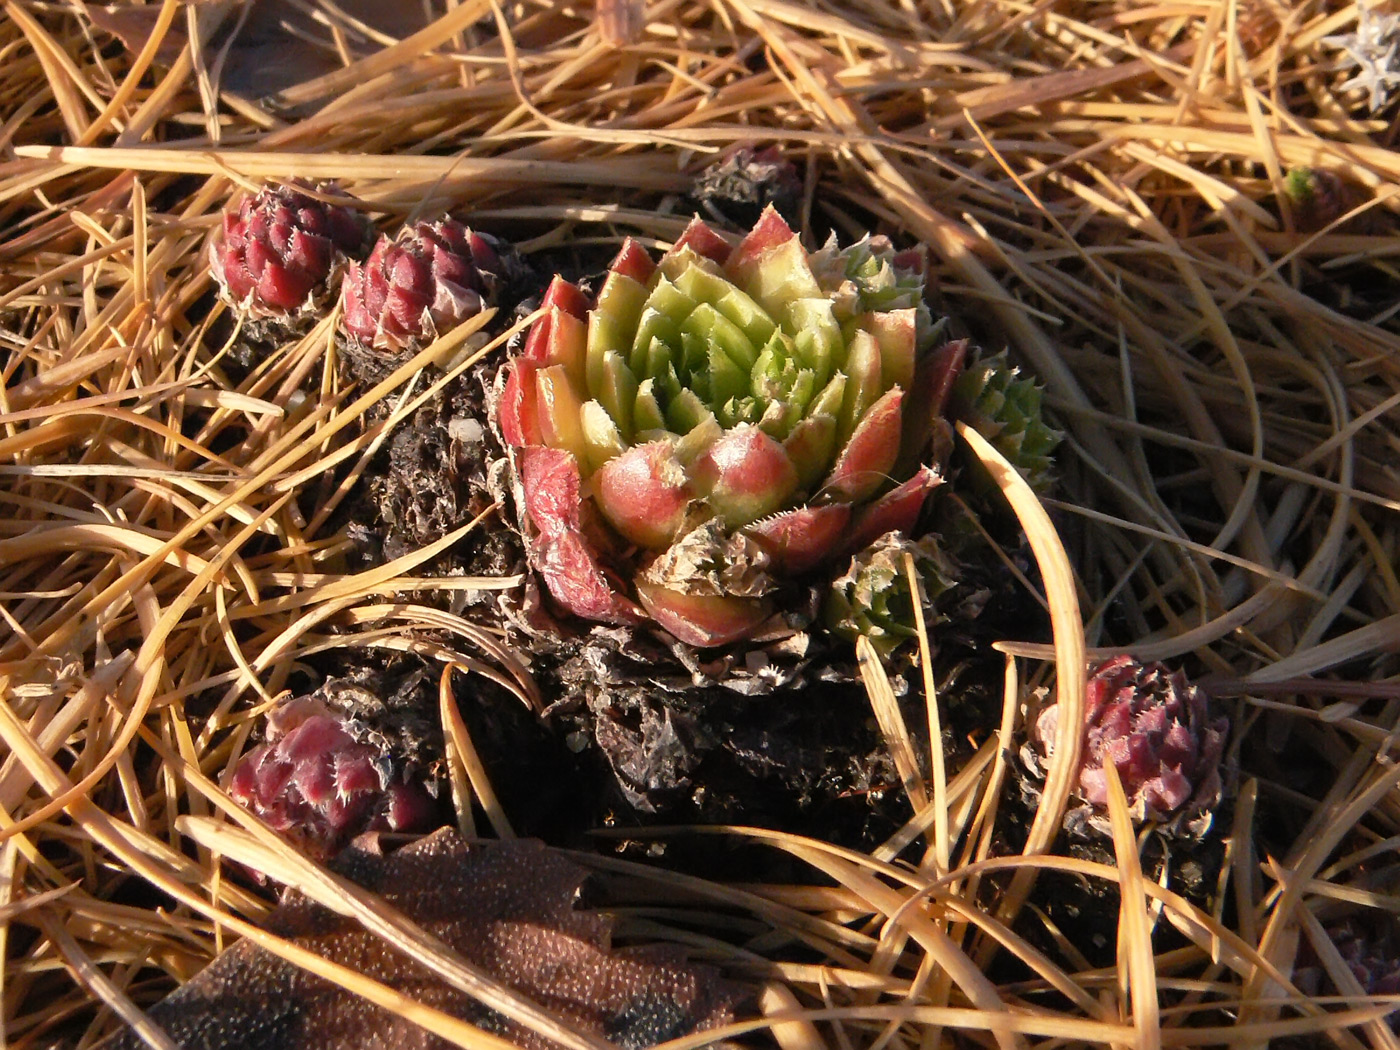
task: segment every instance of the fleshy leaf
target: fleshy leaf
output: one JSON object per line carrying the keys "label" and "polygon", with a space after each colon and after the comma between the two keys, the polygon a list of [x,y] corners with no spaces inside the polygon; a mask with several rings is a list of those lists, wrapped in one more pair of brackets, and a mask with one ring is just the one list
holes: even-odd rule
{"label": "fleshy leaf", "polygon": [[588,458],[589,471],[596,471],[609,461],[627,450],[627,445],[614,419],[597,400],[590,400],[581,406],[581,425]]}
{"label": "fleshy leaf", "polygon": [[775,569],[785,574],[801,575],[832,559],[833,555],[843,547],[843,538],[852,517],[849,504],[834,503],[792,509],[754,523],[746,528],[746,533],[758,542],[772,560]]}
{"label": "fleshy leaf", "polygon": [[655,265],[648,251],[634,239],[628,236],[620,250],[609,266],[610,273],[625,276],[643,285],[649,281],[655,269]]}
{"label": "fleshy leaf", "polygon": [[903,391],[896,388],[887,392],[863,415],[854,433],[841,453],[832,472],[823,484],[823,489],[840,498],[850,501],[864,500],[886,481],[898,455],[902,422]]}
{"label": "fleshy leaf", "polygon": [[695,461],[692,472],[705,499],[729,528],[736,528],[770,514],[783,507],[797,487],[797,472],[782,446],[757,427],[745,424],[728,431]]}
{"label": "fleshy leaf", "polygon": [[925,465],[917,471],[915,476],[884,495],[861,511],[855,521],[845,548],[846,552],[855,552],[870,544],[878,537],[894,531],[911,533],[929,493],[944,481],[940,474]]}
{"label": "fleshy leaf", "polygon": [[887,390],[896,385],[908,391],[914,381],[916,366],[916,310],[910,309],[868,313],[863,320],[867,329],[872,332],[880,350],[881,378],[882,387]]}
{"label": "fleshy leaf", "polygon": [[794,232],[773,207],[769,206],[764,211],[756,224],[724,262],[724,269],[742,282],[747,282],[769,252],[795,239]]}
{"label": "fleshy leaf", "polygon": [[627,275],[612,273],[605,281],[599,295],[598,307],[589,314],[587,324],[586,377],[588,390],[596,395],[604,381],[604,361],[608,354],[616,354],[624,359],[629,358],[640,313],[647,294],[646,287]]}
{"label": "fleshy leaf", "polygon": [[823,413],[808,417],[797,424],[784,441],[784,448],[797,471],[799,490],[810,492],[815,487],[830,464],[836,448],[837,423],[833,415]]}
{"label": "fleshy leaf", "polygon": [[682,642],[700,648],[705,648],[729,644],[749,635],[771,615],[771,606],[766,600],[730,597],[726,595],[693,595],[640,580],[637,585],[638,596],[647,613],[667,631]]}
{"label": "fleshy leaf", "polygon": [[552,309],[557,309],[581,320],[585,319],[591,307],[588,297],[575,285],[559,276],[555,276],[548,287],[540,305],[547,312]]}
{"label": "fleshy leaf", "polygon": [[585,390],[588,324],[579,318],[556,308],[551,313],[550,337],[539,363],[543,365],[560,366],[566,371],[571,383],[577,391]]}
{"label": "fleshy leaf", "polygon": [[503,437],[508,444],[519,447],[541,444],[542,439],[539,421],[536,377],[538,366],[522,356],[507,365],[506,377],[498,410],[498,416]]}
{"label": "fleshy leaf", "polygon": [[881,358],[878,344],[869,332],[858,330],[850,342],[844,369],[847,378],[842,406],[838,419],[838,435],[841,442],[849,442],[870,409],[883,394]]}
{"label": "fleshy leaf", "polygon": [[633,543],[654,550],[662,550],[672,542],[685,516],[691,497],[685,470],[676,459],[671,442],[657,441],[634,447],[608,462],[594,477],[595,500],[600,510],[614,528]]}
{"label": "fleshy leaf", "polygon": [[576,616],[607,623],[637,623],[645,619],[635,605],[614,590],[582,535],[579,496],[581,481],[577,462],[569,452],[535,446],[519,450],[518,459],[526,510],[538,533],[530,541],[531,560],[554,599]]}
{"label": "fleshy leaf", "polygon": [[564,366],[555,364],[539,369],[536,374],[537,395],[536,400],[542,443],[552,448],[564,449],[573,454],[580,463],[585,462],[586,450],[581,420],[582,402]]}
{"label": "fleshy leaf", "polygon": [[689,248],[700,256],[722,265],[731,255],[733,248],[729,241],[715,231],[703,220],[697,217],[692,220],[673,247],[672,252],[684,248]]}

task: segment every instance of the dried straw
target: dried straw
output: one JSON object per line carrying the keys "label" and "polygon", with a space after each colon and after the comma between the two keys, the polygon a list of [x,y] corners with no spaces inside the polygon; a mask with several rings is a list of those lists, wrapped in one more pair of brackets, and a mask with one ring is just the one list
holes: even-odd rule
{"label": "dried straw", "polygon": [[[868,857],[770,831],[714,829],[806,863],[827,885],[731,887],[594,858],[634,892],[636,929],[674,938],[763,983],[762,1014],[729,1033],[766,1031],[786,1050],[985,1045],[1259,1046],[1326,1033],[1339,1047],[1392,1046],[1389,999],[1365,997],[1325,932],[1339,916],[1393,913],[1400,807],[1392,761],[1397,708],[1400,341],[1395,238],[1400,159],[1386,112],[1370,114],[1325,37],[1355,30],[1357,3],[1025,5],[1014,0],[664,0],[581,9],[555,0],[453,2],[399,38],[365,24],[354,5],[307,2],[309,42],[286,49],[311,72],[265,98],[248,93],[238,5],[151,5],[129,47],[118,46],[84,6],[8,0],[0,27],[0,620],[0,955],[0,1043],[28,1046],[75,1022],[92,1040],[205,962],[230,933],[246,936],[470,1047],[490,1039],[257,930],[267,903],[219,876],[219,851],[251,849],[304,892],[348,893],[358,918],[562,1041],[582,1045],[531,1004],[516,1002],[265,834],[235,835],[219,783],[299,660],[332,648],[401,647],[493,679],[537,711],[546,705],[517,654],[471,619],[395,600],[400,591],[513,587],[518,580],[432,580],[418,568],[456,538],[357,574],[327,523],[381,443],[431,392],[416,380],[422,364],[448,362],[473,329],[454,331],[370,390],[346,388],[333,363],[329,322],[279,347],[235,384],[210,341],[204,239],[229,195],[270,178],[333,178],[393,222],[449,207],[537,252],[580,239],[671,241],[686,220],[677,197],[699,167],[736,143],[779,143],[808,174],[802,214],[853,235],[873,225],[932,247],[939,296],[963,326],[1040,377],[1065,436],[1056,500],[1040,501],[970,432],[962,439],[993,471],[1033,548],[1055,641],[1009,638],[999,734],[961,768],[921,768],[919,736],[942,725],[931,682],[926,726],[905,722],[871,651],[863,668],[916,815]],[[1236,793],[1219,906],[1207,912],[1149,879],[1116,793],[1113,867],[1053,852],[1073,778],[1073,739],[1063,739],[1024,855],[996,855],[1025,703],[1037,688],[1079,703],[1087,658],[1124,650],[1209,671],[1234,706]],[[1034,881],[1049,871],[1119,888],[1121,974],[1094,968],[1030,901]],[[443,713],[459,813],[484,802],[499,833],[510,829],[445,685]],[[1339,209],[1318,219],[1284,196],[1286,172],[1302,165],[1340,179]],[[1294,981],[1304,941],[1339,995],[1311,1000]],[[115,901],[135,877],[176,901],[163,913]],[[1324,772],[1324,788],[1283,775],[1298,754]],[[370,407],[386,397],[392,415],[371,425]],[[189,700],[210,695],[215,709],[195,718]],[[923,836],[924,862],[897,862]]]}

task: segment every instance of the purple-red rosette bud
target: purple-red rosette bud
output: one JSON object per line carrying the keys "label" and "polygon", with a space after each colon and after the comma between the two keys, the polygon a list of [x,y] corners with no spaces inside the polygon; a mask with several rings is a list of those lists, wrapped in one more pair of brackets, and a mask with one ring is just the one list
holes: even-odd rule
{"label": "purple-red rosette bud", "polygon": [[236,210],[224,211],[221,235],[211,239],[209,253],[211,269],[225,299],[251,318],[283,318],[321,305],[334,274],[345,257],[361,252],[367,239],[368,223],[354,210],[313,197],[303,185],[268,186],[242,201]]}
{"label": "purple-red rosette bud", "polygon": [[380,237],[365,264],[350,262],[342,286],[342,326],[347,336],[363,346],[393,352],[417,348],[480,312],[495,283],[500,262],[496,246],[489,238],[450,218],[431,222],[419,222],[403,229],[396,238]]}
{"label": "purple-red rosette bud", "polygon": [[[1080,805],[1066,816],[1066,826],[1106,828],[1108,793],[1106,764],[1113,763],[1135,820],[1185,824],[1195,834],[1203,834],[1222,795],[1220,765],[1229,728],[1228,718],[1211,713],[1209,696],[1200,687],[1190,684],[1182,671],[1172,671],[1159,662],[1143,664],[1126,654],[1104,662],[1093,670],[1087,682],[1082,762],[1075,787]],[[1043,708],[1031,728],[1029,743],[1021,755],[1029,769],[1042,776],[1051,761],[1059,717],[1058,704]]]}
{"label": "purple-red rosette bud", "polygon": [[367,831],[420,831],[429,829],[436,806],[421,782],[408,776],[387,750],[357,738],[351,723],[312,694],[291,700],[269,715],[265,742],[245,755],[237,765],[229,788],[231,797],[314,858],[323,859],[335,854],[357,835]]}

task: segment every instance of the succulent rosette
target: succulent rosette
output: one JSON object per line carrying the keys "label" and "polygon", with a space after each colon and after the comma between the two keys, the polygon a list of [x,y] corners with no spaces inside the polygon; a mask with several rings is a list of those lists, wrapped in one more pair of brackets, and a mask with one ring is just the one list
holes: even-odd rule
{"label": "succulent rosette", "polygon": [[221,230],[210,241],[209,256],[212,273],[220,287],[221,296],[247,317],[280,319],[318,310],[328,294],[333,278],[346,257],[359,253],[366,244],[369,226],[362,216],[351,208],[319,199],[300,184],[267,187],[241,201],[237,209],[224,211]]}
{"label": "succulent rosette", "polygon": [[[967,423],[989,440],[1039,493],[1050,488],[1054,452],[1063,435],[1045,422],[1042,413],[1042,389],[1034,380],[1023,375],[1009,363],[1005,352],[967,361],[952,389],[949,412],[953,417]],[[973,476],[990,484],[979,464],[973,466]]]}
{"label": "succulent rosette", "polygon": [[847,571],[834,580],[825,604],[825,617],[832,632],[853,641],[863,634],[881,655],[888,655],[901,645],[917,638],[916,595],[905,567],[905,555],[911,556],[924,599],[931,606],[925,615],[928,628],[946,617],[936,611],[940,599],[956,586],[958,571],[942,549],[938,537],[927,535],[915,541],[896,531],[881,537],[851,558]]}
{"label": "succulent rosette", "polygon": [[[1108,782],[1104,767],[1111,762],[1117,772],[1135,820],[1184,825],[1199,837],[1209,828],[1211,813],[1222,797],[1220,765],[1229,728],[1228,718],[1212,714],[1206,691],[1189,683],[1184,673],[1155,662],[1143,664],[1126,654],[1103,662],[1091,672],[1087,684],[1084,721],[1085,742],[1075,791],[1081,804],[1067,815],[1066,826],[1107,829]],[[1044,708],[1034,722],[1021,758],[1032,772],[1041,776],[1052,758],[1059,717],[1058,704]]]}
{"label": "succulent rosette", "polygon": [[583,619],[611,624],[656,624],[692,647],[716,647],[756,635],[780,606],[775,597],[784,585],[847,559],[880,535],[912,529],[941,473],[925,459],[966,347],[961,343],[939,345],[923,293],[922,256],[896,252],[884,237],[811,253],[771,208],[736,246],[697,218],[658,263],[633,240],[624,244],[593,299],[557,277],[520,355],[506,366],[499,391],[498,424],[511,453],[531,561],[558,606]]}
{"label": "succulent rosette", "polygon": [[408,225],[394,239],[381,235],[365,263],[349,262],[342,285],[342,330],[361,346],[393,352],[415,349],[480,312],[495,282],[500,262],[495,241],[450,218]]}
{"label": "succulent rosette", "polygon": [[290,700],[268,717],[265,742],[246,754],[236,767],[228,790],[235,800],[318,859],[334,855],[356,835],[366,831],[421,831],[430,826],[436,807],[425,788],[387,749],[357,735],[354,722],[329,707],[316,693]]}

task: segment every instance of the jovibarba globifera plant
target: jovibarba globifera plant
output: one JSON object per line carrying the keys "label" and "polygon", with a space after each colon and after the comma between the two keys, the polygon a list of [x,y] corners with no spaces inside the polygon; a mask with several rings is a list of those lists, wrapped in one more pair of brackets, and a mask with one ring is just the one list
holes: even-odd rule
{"label": "jovibarba globifera plant", "polygon": [[531,561],[557,605],[582,619],[610,624],[655,624],[692,647],[718,647],[757,635],[780,608],[784,584],[840,565],[881,535],[912,530],[929,494],[944,479],[930,449],[947,447],[943,410],[966,353],[965,342],[941,342],[924,298],[923,256],[897,252],[883,236],[810,252],[771,208],[736,246],[698,218],[658,263],[633,240],[623,245],[594,298],[556,277],[521,354],[503,369],[498,410],[501,433],[511,449]]}

